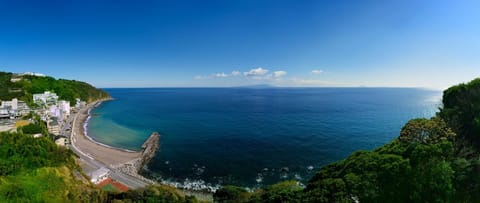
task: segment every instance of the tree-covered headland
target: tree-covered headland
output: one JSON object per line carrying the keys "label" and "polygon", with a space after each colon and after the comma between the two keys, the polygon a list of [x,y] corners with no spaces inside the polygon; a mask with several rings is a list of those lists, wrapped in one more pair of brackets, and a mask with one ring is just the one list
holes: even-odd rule
{"label": "tree-covered headland", "polygon": [[[42,93],[45,91],[51,91],[56,93],[59,97],[59,99],[69,101],[73,105],[75,104],[76,98],[89,102],[110,97],[108,93],[103,90],[95,88],[95,87],[87,83],[79,81],[62,79],[57,79],[47,76],[22,75],[4,72],[0,72],[0,100],[10,100],[14,98],[27,102],[31,106],[33,105],[32,96],[33,94]],[[17,80],[12,80],[12,78]]]}

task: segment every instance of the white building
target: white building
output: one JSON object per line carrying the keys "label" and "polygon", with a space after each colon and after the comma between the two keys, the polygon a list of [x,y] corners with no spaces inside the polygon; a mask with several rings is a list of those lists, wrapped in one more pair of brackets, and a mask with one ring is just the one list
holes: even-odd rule
{"label": "white building", "polygon": [[61,111],[57,106],[53,105],[51,106],[50,106],[48,114],[52,117],[55,117],[60,118],[61,121],[62,114]]}
{"label": "white building", "polygon": [[0,108],[0,118],[9,118],[10,116],[9,112],[7,108]]}
{"label": "white building", "polygon": [[81,102],[80,98],[76,98],[76,103],[75,108],[80,109],[81,107]]}
{"label": "white building", "polygon": [[44,93],[38,94],[33,94],[33,101],[38,104],[56,103],[58,99],[58,96],[56,94],[49,91],[45,91]]}
{"label": "white building", "polygon": [[30,72],[27,72],[20,74],[20,76],[27,75],[41,77],[45,77],[45,74]]}
{"label": "white building", "polygon": [[10,101],[2,101],[1,104],[0,108],[5,108],[9,107],[13,110],[17,110],[18,108],[18,100],[19,99],[15,98]]}
{"label": "white building", "polygon": [[14,78],[12,77],[10,81],[14,83],[18,82],[22,80],[22,78]]}
{"label": "white building", "polygon": [[58,102],[58,106],[59,108],[63,113],[64,115],[69,116],[70,114],[70,103],[69,101],[61,100]]}
{"label": "white building", "polygon": [[103,167],[99,169],[95,171],[94,171],[90,174],[91,180],[92,183],[97,184],[108,178],[109,173],[110,173],[109,169]]}
{"label": "white building", "polygon": [[30,109],[26,103],[22,101],[18,101],[18,113],[23,116],[27,115],[29,114],[31,109]]}

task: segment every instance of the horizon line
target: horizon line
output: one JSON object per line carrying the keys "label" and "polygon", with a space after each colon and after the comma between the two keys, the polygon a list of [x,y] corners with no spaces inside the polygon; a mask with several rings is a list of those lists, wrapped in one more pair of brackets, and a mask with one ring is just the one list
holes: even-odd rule
{"label": "horizon line", "polygon": [[108,87],[109,86],[98,87],[96,88],[105,89],[152,89],[159,88],[157,89],[168,88],[184,88],[182,89],[190,88],[194,89],[195,88],[207,88],[216,89],[214,88],[223,89],[234,88],[255,89],[264,89],[287,88],[293,88],[291,89],[300,88],[380,88],[403,89],[422,89],[427,90],[442,91],[446,89],[444,88],[421,87],[413,87],[391,86],[276,86],[270,85],[264,86],[254,85],[248,86],[249,85],[245,86],[132,86]]}

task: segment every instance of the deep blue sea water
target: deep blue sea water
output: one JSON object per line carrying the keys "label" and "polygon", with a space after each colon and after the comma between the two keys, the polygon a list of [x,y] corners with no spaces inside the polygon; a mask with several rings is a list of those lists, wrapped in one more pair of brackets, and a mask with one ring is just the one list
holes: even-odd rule
{"label": "deep blue sea water", "polygon": [[98,141],[112,146],[137,150],[153,130],[161,133],[161,148],[155,159],[148,166],[149,170],[171,182],[187,182],[201,180],[208,184],[235,184],[251,187],[274,183],[286,179],[296,179],[305,183],[321,166],[344,158],[354,151],[364,149],[369,150],[380,146],[397,137],[402,126],[411,118],[433,116],[440,105],[441,92],[419,89],[397,88],[272,88],[262,89],[240,88],[145,88],[141,89],[106,89],[115,100],[103,103],[100,107],[92,111],[93,115],[88,126],[89,135]]}

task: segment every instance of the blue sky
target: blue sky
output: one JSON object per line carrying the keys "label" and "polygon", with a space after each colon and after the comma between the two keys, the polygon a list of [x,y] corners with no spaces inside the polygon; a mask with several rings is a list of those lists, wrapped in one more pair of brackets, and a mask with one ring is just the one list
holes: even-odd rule
{"label": "blue sky", "polygon": [[408,0],[378,1],[303,1],[261,0],[179,1],[88,1],[42,1],[0,0],[0,70],[15,72],[39,72],[59,78],[82,80],[100,87],[150,87],[237,86],[257,84],[268,84],[280,86],[382,86],[444,88],[480,76],[480,1]]}

